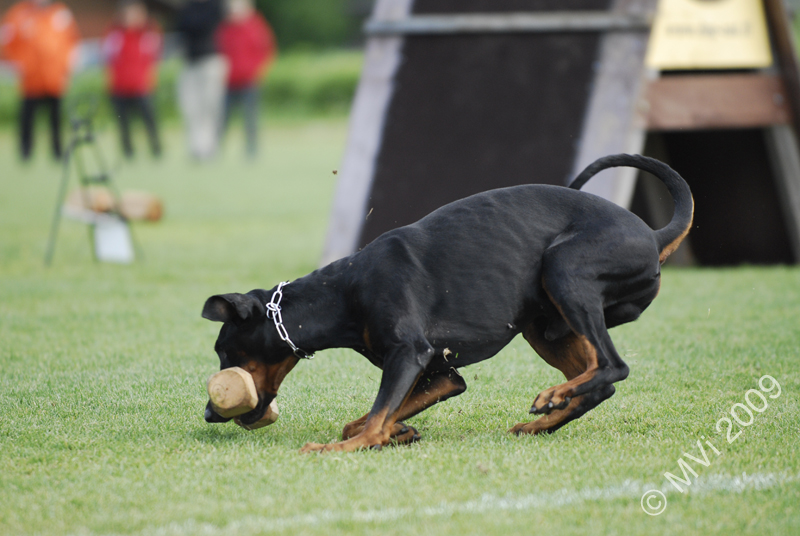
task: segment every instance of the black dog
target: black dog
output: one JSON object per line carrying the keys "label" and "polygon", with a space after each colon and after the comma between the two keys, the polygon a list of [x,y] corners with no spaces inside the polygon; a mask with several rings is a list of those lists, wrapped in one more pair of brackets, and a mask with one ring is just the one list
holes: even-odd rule
{"label": "black dog", "polygon": [[[308,443],[302,451],[353,450],[418,440],[417,431],[400,422],[441,401],[464,392],[467,385],[455,369],[493,357],[520,332],[546,362],[564,373],[568,381],[539,393],[529,412],[545,415],[532,422],[516,424],[510,431],[517,433],[552,432],[590,410],[615,393],[613,383],[626,378],[629,370],[615,349],[606,329],[635,320],[657,295],[660,285],[660,265],[689,232],[693,216],[693,201],[689,187],[677,173],[663,163],[642,156],[618,155],[599,159],[580,174],[569,188],[545,185],[527,185],[484,192],[444,206],[414,224],[389,231],[359,251],[295,281],[269,290],[211,296],[204,305],[203,318],[224,322],[215,346],[222,368],[240,366],[253,374],[260,398],[257,408],[239,418],[244,425],[260,420],[288,372],[311,352],[334,347],[352,348],[383,370],[378,394],[370,413],[344,426],[343,441],[327,445]],[[601,198],[577,190],[603,168],[630,166],[652,173],[663,181],[676,203],[673,219],[666,227],[655,232],[633,214]],[[208,422],[225,422],[209,405],[204,416]]]}

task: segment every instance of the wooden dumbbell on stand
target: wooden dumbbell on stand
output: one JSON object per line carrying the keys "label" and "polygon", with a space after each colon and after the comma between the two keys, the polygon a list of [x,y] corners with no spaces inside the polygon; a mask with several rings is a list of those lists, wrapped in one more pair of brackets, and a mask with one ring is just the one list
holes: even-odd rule
{"label": "wooden dumbbell on stand", "polygon": [[212,406],[215,412],[225,418],[234,418],[234,422],[245,429],[252,430],[273,424],[278,418],[279,413],[276,401],[273,399],[264,415],[259,421],[248,425],[235,418],[255,409],[258,403],[258,396],[253,378],[248,372],[238,367],[232,367],[220,371],[210,377],[207,383],[207,389]]}

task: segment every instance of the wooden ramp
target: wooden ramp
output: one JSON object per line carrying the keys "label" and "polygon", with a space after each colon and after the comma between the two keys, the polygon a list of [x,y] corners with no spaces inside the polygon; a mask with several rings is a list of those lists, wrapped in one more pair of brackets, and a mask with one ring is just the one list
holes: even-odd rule
{"label": "wooden ramp", "polygon": [[[742,262],[793,262],[800,258],[800,165],[795,132],[800,86],[787,16],[780,0],[764,2],[775,63],[764,69],[658,71],[645,66],[656,0],[378,0],[366,30],[369,35],[364,69],[352,111],[349,140],[341,170],[322,262],[326,263],[351,253],[387,230],[410,223],[446,203],[488,189],[527,183],[566,184],[595,158],[618,152],[649,153],[670,163],[690,182],[697,200],[698,223],[708,215],[709,223],[692,231],[693,249],[676,256],[678,261],[723,264]],[[657,227],[671,216],[671,202],[654,179],[637,181],[636,170],[606,170],[583,189],[632,209]],[[718,226],[729,231],[722,244]]]}

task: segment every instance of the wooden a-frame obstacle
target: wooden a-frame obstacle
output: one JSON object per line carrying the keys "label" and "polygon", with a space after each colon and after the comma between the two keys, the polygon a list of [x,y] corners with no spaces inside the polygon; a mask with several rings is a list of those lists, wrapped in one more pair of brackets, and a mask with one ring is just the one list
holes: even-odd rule
{"label": "wooden a-frame obstacle", "polygon": [[[529,183],[565,184],[597,157],[620,152],[649,154],[671,163],[690,183],[696,199],[696,225],[678,262],[694,259],[703,264],[800,261],[800,155],[797,132],[800,121],[800,77],[786,8],[781,0],[662,0],[652,33],[657,0],[378,0],[366,29],[368,36],[364,68],[351,115],[350,132],[330,221],[323,263],[350,254],[387,230],[414,221],[447,202],[487,189]],[[657,228],[670,218],[672,202],[655,179],[637,177],[636,170],[620,169],[606,171],[583,188],[631,209]],[[680,59],[660,64],[651,55],[659,32],[674,37],[712,40],[711,49],[731,50],[731,42],[754,37],[763,25],[768,58],[740,64],[726,60],[682,66]],[[719,17],[663,28],[665,6],[675,8],[678,2],[700,10],[735,7],[733,18]],[[761,9],[762,22],[749,15]],[[667,41],[667,50],[682,48]]]}

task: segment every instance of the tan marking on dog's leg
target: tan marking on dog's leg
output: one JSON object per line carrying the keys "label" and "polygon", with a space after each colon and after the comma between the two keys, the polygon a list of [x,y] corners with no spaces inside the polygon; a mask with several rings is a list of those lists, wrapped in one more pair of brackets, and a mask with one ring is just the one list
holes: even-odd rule
{"label": "tan marking on dog's leg", "polygon": [[369,415],[370,414],[366,414],[361,417],[345,425],[342,434],[342,439],[344,440],[349,439],[357,435],[363,431],[366,422]]}
{"label": "tan marking on dog's leg", "polygon": [[[539,355],[551,366],[559,370],[570,380],[585,372],[591,365],[585,354],[587,341],[585,337],[579,336],[571,333],[555,341],[549,341],[532,326],[523,331],[523,336]],[[594,358],[594,366],[597,366],[595,353]]]}
{"label": "tan marking on dog's leg", "polygon": [[[416,430],[408,426],[401,422],[395,422],[390,433],[390,440],[395,443],[400,443],[411,442],[416,434]],[[345,440],[352,438],[363,432],[369,413],[360,418],[345,425],[342,434],[342,439]]]}
{"label": "tan marking on dog's leg", "polygon": [[368,350],[373,351],[372,343],[371,342],[369,329],[365,325],[362,335],[365,345]]}
{"label": "tan marking on dog's leg", "polygon": [[509,432],[517,434],[538,434],[556,426],[569,417],[575,409],[579,406],[584,395],[582,395],[572,399],[569,403],[566,408],[559,410],[555,410],[547,415],[543,415],[534,421],[526,423],[520,423],[511,428]]}
{"label": "tan marking on dog's leg", "polygon": [[396,419],[388,415],[388,409],[384,409],[379,413],[367,418],[362,431],[352,438],[339,442],[327,444],[308,443],[299,451],[303,453],[314,452],[350,452],[368,448],[376,447],[380,448],[386,445],[390,442],[390,434]]}
{"label": "tan marking on dog's leg", "polygon": [[578,352],[569,353],[569,359],[565,366],[572,375],[580,368],[580,358],[583,358],[584,371],[571,378],[565,383],[550,388],[537,395],[533,405],[536,409],[541,409],[550,403],[556,406],[564,404],[567,398],[573,398],[575,388],[593,379],[598,370],[597,350],[584,336],[577,336],[578,342]]}
{"label": "tan marking on dog's leg", "polygon": [[[549,341],[544,337],[545,327],[539,328],[533,322],[522,331],[524,337],[545,362],[561,371],[569,382],[553,387],[539,394],[534,401],[534,407],[540,409],[553,400],[556,391],[565,386],[573,387],[590,379],[597,369],[597,352],[585,337],[571,333],[555,341]],[[580,403],[582,396],[572,398],[564,409],[556,409],[533,422],[519,423],[508,431],[515,433],[537,433],[550,428],[567,419]],[[562,390],[554,403],[563,404],[568,394]]]}
{"label": "tan marking on dog's leg", "polygon": [[[415,415],[443,400],[466,391],[466,385],[459,376],[460,384],[453,380],[450,374],[435,375],[428,383],[426,376],[419,380],[411,394],[397,413],[395,421],[402,421]],[[415,440],[419,438],[416,430],[401,423],[396,422],[390,436],[393,442],[402,443]],[[349,439],[359,434],[363,430],[369,414],[347,424],[344,428],[342,435],[342,439]],[[410,429],[406,433],[401,432],[406,428]]]}
{"label": "tan marking on dog's leg", "polygon": [[[466,383],[455,372],[433,376],[429,384],[424,377],[418,382],[411,394],[399,410],[397,420],[404,420],[418,414],[419,413],[441,401],[455,395],[463,393],[466,389]],[[454,380],[451,374],[455,374],[458,381]]]}
{"label": "tan marking on dog's leg", "polygon": [[368,415],[362,431],[356,435],[343,441],[330,444],[307,443],[300,451],[305,452],[353,451],[367,448],[382,447],[389,444],[394,427],[401,409],[408,401],[415,389],[416,385],[423,374],[422,370],[417,374],[403,398],[391,414],[389,402],[376,412]]}

